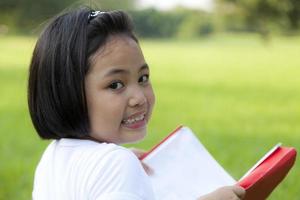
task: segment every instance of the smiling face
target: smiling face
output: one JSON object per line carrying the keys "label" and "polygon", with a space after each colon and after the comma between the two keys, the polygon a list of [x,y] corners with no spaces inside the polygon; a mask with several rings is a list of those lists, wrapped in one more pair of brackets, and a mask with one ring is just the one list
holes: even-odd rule
{"label": "smiling face", "polygon": [[91,63],[91,67],[85,78],[85,88],[91,131],[90,136],[100,142],[125,143],[131,143],[143,139],[146,134],[146,127],[151,115],[152,108],[155,102],[155,98],[149,78],[149,68],[145,61],[141,50],[138,44],[130,37],[121,35],[117,35],[109,38],[105,46],[100,48],[90,59]]}

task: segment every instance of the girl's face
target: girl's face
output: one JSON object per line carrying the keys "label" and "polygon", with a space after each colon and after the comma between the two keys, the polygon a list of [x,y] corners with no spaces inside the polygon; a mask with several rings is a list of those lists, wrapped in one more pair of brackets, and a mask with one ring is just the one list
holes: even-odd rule
{"label": "girl's face", "polygon": [[85,79],[85,87],[88,110],[91,130],[90,136],[100,142],[125,143],[135,142],[142,139],[146,134],[146,128],[155,100],[155,98],[149,78],[149,68],[146,63],[139,45],[131,37],[120,35],[110,37],[105,46],[100,48],[90,59],[91,63],[91,67]]}

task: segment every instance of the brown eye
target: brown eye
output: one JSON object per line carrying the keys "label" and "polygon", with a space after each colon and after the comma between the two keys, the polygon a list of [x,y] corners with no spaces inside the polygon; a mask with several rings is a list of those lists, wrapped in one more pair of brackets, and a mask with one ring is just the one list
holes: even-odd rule
{"label": "brown eye", "polygon": [[116,90],[120,89],[124,87],[124,84],[121,82],[114,82],[110,84],[109,87],[111,89]]}
{"label": "brown eye", "polygon": [[149,80],[149,76],[150,75],[146,74],[144,75],[139,78],[139,82],[142,83],[147,83]]}

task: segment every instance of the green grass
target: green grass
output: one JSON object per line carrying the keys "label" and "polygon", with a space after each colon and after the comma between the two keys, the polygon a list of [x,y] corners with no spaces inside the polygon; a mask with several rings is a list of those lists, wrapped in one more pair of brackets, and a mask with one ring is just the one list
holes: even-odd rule
{"label": "green grass", "polygon": [[[159,141],[177,126],[183,124],[191,127],[203,143],[228,172],[238,179],[268,150],[277,142],[300,149],[300,60],[299,56],[300,48],[300,37],[288,38],[274,38],[270,44],[264,45],[255,35],[219,35],[205,40],[176,41],[147,40],[140,42],[146,58],[151,68],[151,76],[156,95],[156,106],[149,127],[149,133],[146,139],[135,146],[148,149]],[[26,95],[27,68],[36,38],[23,37],[3,36],[0,39],[0,89],[1,93],[0,106],[0,199],[16,199],[23,200],[30,198],[35,167],[44,149],[48,142],[39,140],[31,124],[27,108]],[[273,193],[269,199],[274,200],[295,200],[300,198],[300,166],[298,162],[284,181]]]}

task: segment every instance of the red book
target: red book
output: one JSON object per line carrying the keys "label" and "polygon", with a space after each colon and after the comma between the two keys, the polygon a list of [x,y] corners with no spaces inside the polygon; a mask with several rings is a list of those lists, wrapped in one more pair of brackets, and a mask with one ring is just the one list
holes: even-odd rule
{"label": "red book", "polygon": [[278,146],[273,152],[269,155],[256,167],[252,170],[245,176],[237,182],[239,185],[246,189],[246,195],[245,200],[263,200],[267,198],[275,188],[285,177],[289,171],[292,167],[295,161],[297,152],[296,152],[295,148]]}
{"label": "red book", "polygon": [[283,147],[279,144],[274,147],[264,156],[238,181],[234,180],[215,159],[211,155],[189,128],[180,126],[154,147],[140,158],[142,160],[153,169],[154,174],[150,175],[156,199],[161,200],[176,200],[178,199],[193,200],[218,188],[223,186],[237,184],[246,189],[246,200],[265,200],[281,181],[282,181],[294,164],[296,156],[296,149],[289,147]]}

